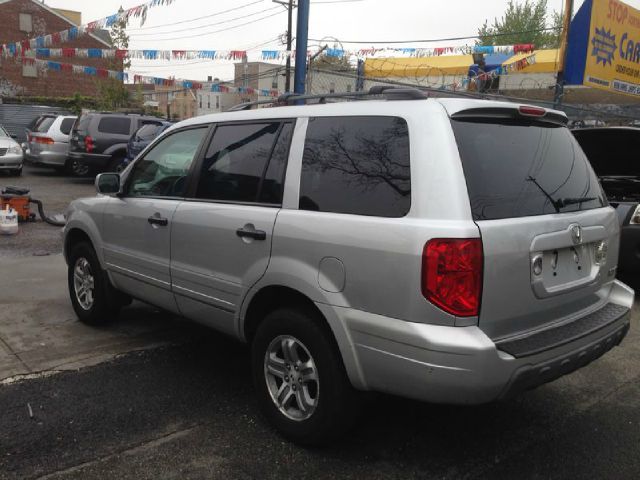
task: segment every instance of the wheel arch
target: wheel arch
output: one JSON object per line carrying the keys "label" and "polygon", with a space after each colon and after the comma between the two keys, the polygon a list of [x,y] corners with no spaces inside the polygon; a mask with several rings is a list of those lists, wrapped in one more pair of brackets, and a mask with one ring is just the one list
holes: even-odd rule
{"label": "wheel arch", "polygon": [[251,343],[261,321],[271,312],[279,308],[288,307],[300,308],[314,313],[314,317],[319,319],[330,334],[340,355],[347,374],[353,386],[360,389],[367,389],[350,335],[346,326],[334,312],[330,305],[317,303],[299,290],[290,286],[277,284],[270,284],[254,290],[247,298],[244,313],[240,320],[239,329],[240,336],[244,341]]}

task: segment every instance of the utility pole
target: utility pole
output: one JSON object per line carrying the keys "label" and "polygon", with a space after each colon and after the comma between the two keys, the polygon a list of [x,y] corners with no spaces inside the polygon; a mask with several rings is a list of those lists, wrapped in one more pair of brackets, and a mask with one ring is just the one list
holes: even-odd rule
{"label": "utility pole", "polygon": [[559,108],[562,103],[562,98],[564,94],[564,72],[566,64],[570,27],[573,10],[574,0],[565,0],[565,8],[563,22],[563,29],[561,37],[559,61],[559,66],[557,74],[557,80],[554,92],[554,101],[553,105],[555,109]]}
{"label": "utility pole", "polygon": [[[292,39],[293,37],[292,32],[293,8],[297,6],[293,0],[271,0],[275,3],[281,4],[287,8],[288,17],[287,36],[287,52],[292,52]],[[291,58],[290,53],[288,53],[286,59],[285,88],[285,92],[290,92],[291,82]]]}
{"label": "utility pole", "polygon": [[294,92],[300,94],[305,93],[306,62],[308,43],[308,28],[309,20],[310,0],[298,0],[298,6],[296,44],[296,56],[294,82]]}

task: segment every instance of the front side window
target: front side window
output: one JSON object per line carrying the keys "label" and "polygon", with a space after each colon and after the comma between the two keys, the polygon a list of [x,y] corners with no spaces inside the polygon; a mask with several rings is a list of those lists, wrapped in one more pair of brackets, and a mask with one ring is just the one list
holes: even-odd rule
{"label": "front side window", "polygon": [[129,178],[127,192],[128,196],[181,197],[185,195],[186,179],[190,167],[198,151],[200,145],[207,132],[208,126],[177,132],[165,138],[158,143],[139,160],[135,164]]}
{"label": "front side window", "polygon": [[[282,196],[282,178],[291,135],[291,124],[274,121],[263,123],[220,125],[216,130],[202,166],[196,197],[203,199],[236,202],[249,202],[280,203]],[[269,165],[273,157],[273,165]]]}
{"label": "front side window", "polygon": [[100,119],[98,126],[98,131],[102,133],[106,133],[124,135],[129,135],[131,123],[131,119],[124,117],[104,117]]}
{"label": "front side window", "polygon": [[408,213],[411,201],[410,161],[408,128],[404,119],[398,117],[355,116],[351,117],[318,117],[309,119],[302,163],[299,209],[306,210],[386,217],[403,217]]}

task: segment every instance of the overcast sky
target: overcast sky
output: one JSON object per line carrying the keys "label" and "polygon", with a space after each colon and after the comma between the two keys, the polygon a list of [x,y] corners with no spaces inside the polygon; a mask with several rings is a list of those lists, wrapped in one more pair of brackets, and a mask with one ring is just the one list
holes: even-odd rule
{"label": "overcast sky", "polygon": [[[486,20],[501,16],[508,2],[503,0],[312,0],[310,19],[310,38],[319,39],[334,37],[342,42],[345,49],[365,48],[372,45],[345,43],[351,41],[412,40],[469,36],[477,33],[477,28]],[[268,0],[175,0],[172,5],[156,7],[150,10],[146,23],[141,28],[138,20],[133,20],[129,25],[130,49],[240,50],[249,49],[280,49],[284,47],[275,39],[286,31],[287,22],[286,9]],[[193,60],[189,62],[167,62],[135,60],[130,72],[163,77],[172,76],[185,79],[200,80],[210,75],[230,80],[233,75],[232,62]],[[45,0],[48,6],[82,11],[84,24],[116,12],[121,4],[126,9],[140,4],[143,0]],[[473,43],[473,39],[459,42],[417,43],[408,46],[443,46]],[[549,11],[560,10],[565,0],[549,0]],[[640,0],[626,0],[629,5],[640,9]],[[249,4],[253,4],[234,11],[212,16],[220,12]],[[576,12],[583,0],[575,0]],[[249,55],[249,60],[257,59],[257,52]],[[319,42],[310,42],[310,49]]]}

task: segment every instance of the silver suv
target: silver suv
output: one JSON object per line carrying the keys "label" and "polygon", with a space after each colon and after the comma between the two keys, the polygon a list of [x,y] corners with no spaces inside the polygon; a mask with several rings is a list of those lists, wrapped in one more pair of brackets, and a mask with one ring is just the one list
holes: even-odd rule
{"label": "silver suv", "polygon": [[620,227],[586,158],[566,126],[565,114],[536,107],[478,100],[423,98],[415,92],[387,91],[387,99],[278,107],[209,115],[180,122],[152,143],[121,175],[109,173],[96,178],[98,197],[76,200],[69,207],[64,244],[71,301],[80,320],[94,325],[111,320],[133,297],[212,327],[251,345],[254,382],[262,410],[282,434],[299,443],[318,444],[347,429],[355,419],[357,391],[381,391],[430,402],[477,404],[511,396],[580,368],[621,342],[629,328],[634,292],[616,279]]}

